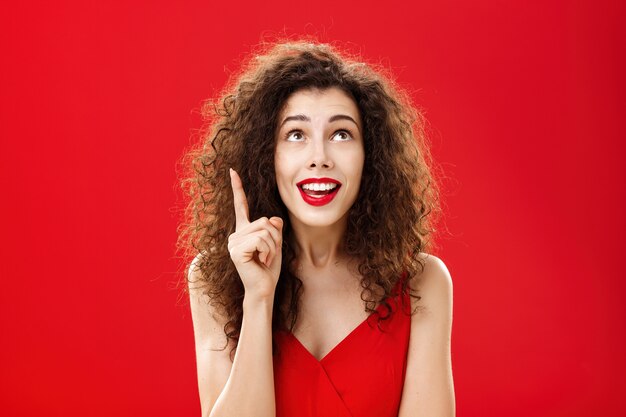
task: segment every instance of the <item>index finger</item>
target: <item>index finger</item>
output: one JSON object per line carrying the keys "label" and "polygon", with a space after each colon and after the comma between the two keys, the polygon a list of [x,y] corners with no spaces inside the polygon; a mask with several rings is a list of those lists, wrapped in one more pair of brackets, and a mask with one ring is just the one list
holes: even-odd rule
{"label": "index finger", "polygon": [[231,185],[233,193],[233,198],[236,221],[236,229],[238,230],[249,223],[249,214],[247,200],[243,187],[242,182],[237,172],[231,168],[230,171]]}

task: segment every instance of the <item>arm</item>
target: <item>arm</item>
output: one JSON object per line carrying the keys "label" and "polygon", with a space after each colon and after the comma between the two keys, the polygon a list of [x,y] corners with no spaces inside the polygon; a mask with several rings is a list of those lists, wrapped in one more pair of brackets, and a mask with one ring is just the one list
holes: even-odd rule
{"label": "arm", "polygon": [[399,417],[427,416],[432,417],[455,417],[455,397],[452,372],[450,344],[452,320],[452,282],[448,269],[440,259],[432,255],[426,255],[424,272],[416,281],[412,281],[412,286],[422,298],[418,301],[412,300],[413,308],[419,305],[420,309],[411,317],[411,330],[406,373],[399,413]]}
{"label": "arm", "polygon": [[[275,405],[273,371],[271,325],[273,299],[254,299],[244,297],[243,307],[244,311],[239,343],[232,364],[229,355],[232,343],[223,350],[214,350],[223,348],[227,341],[223,328],[226,320],[217,316],[212,306],[208,304],[205,297],[197,290],[190,288],[190,298],[195,340],[199,392],[201,404],[202,416],[218,417],[223,416],[275,416]],[[193,275],[200,272],[192,267],[190,271],[190,282],[198,279]]]}
{"label": "arm", "polygon": [[[226,336],[222,333],[226,320],[217,318],[208,303],[202,304],[197,295],[192,297],[192,313],[196,343],[199,386],[203,416],[216,417],[236,416],[241,417],[274,417],[276,413],[274,386],[272,348],[272,318],[275,289],[280,274],[282,254],[282,219],[275,217],[268,219],[264,217],[250,223],[247,200],[239,175],[231,168],[230,173],[236,224],[235,232],[229,236],[227,249],[244,286],[243,314],[237,347],[232,365],[229,357],[230,345],[225,351],[215,352],[209,350],[221,341],[223,347]],[[190,272],[190,284],[198,280],[191,273],[202,273],[192,264]]]}

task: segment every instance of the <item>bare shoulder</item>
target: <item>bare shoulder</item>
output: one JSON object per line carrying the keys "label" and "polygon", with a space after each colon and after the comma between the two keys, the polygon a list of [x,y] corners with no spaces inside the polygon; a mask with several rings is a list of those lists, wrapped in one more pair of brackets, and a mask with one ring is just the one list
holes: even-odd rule
{"label": "bare shoulder", "polygon": [[455,399],[451,360],[452,300],[452,279],[448,269],[442,260],[433,255],[421,254],[420,258],[424,264],[423,272],[415,279],[411,280],[411,287],[420,296],[419,300],[412,298],[413,307],[419,307],[411,317],[411,326],[405,378],[400,406],[399,417],[407,417],[417,415],[445,416],[450,417],[455,415]]}
{"label": "bare shoulder", "polygon": [[202,284],[202,272],[199,266],[200,254],[191,262],[188,274],[188,285],[190,301],[190,305],[194,327],[194,333],[196,344],[200,343],[205,344],[209,343],[223,347],[227,340],[223,329],[228,320],[219,313],[210,302],[211,301],[205,292],[205,288]]}
{"label": "bare shoulder", "polygon": [[451,306],[453,288],[452,277],[445,263],[439,258],[433,255],[425,253],[420,253],[419,258],[425,266],[422,273],[414,279],[410,281],[411,288],[421,296],[421,300],[414,303],[433,308],[441,307],[445,308]]}
{"label": "bare shoulder", "polygon": [[203,415],[212,408],[225,385],[231,371],[232,365],[230,358],[230,352],[231,346],[224,332],[224,327],[227,322],[226,318],[222,317],[211,304],[208,297],[198,284],[203,276],[199,266],[200,254],[191,263],[188,274],[188,282],[190,301],[190,306],[193,324],[196,356],[198,385],[202,411]]}

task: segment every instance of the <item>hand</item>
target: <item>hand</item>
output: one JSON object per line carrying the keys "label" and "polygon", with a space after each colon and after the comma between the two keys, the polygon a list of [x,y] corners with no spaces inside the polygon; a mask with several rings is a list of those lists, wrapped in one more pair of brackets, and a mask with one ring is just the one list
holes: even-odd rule
{"label": "hand", "polygon": [[249,213],[247,200],[240,177],[237,172],[231,169],[230,174],[236,220],[236,231],[228,237],[228,249],[232,260],[244,285],[245,295],[260,298],[273,297],[280,273],[282,258],[282,234],[283,220],[279,217],[268,218],[264,217],[258,219],[253,222],[249,222]]}

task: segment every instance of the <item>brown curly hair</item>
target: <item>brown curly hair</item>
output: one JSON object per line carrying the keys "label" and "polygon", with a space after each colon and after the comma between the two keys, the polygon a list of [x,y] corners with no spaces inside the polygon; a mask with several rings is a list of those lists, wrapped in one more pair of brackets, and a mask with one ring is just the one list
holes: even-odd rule
{"label": "brown curly hair", "polygon": [[[183,251],[184,265],[189,266],[192,257],[201,277],[195,282],[185,282],[184,288],[201,289],[222,316],[230,319],[223,328],[228,340],[234,342],[231,359],[237,344],[242,322],[244,287],[231,260],[227,246],[228,238],[236,229],[229,173],[231,167],[240,174],[248,200],[250,219],[278,216],[284,220],[283,256],[280,276],[275,292],[272,328],[293,330],[298,316],[298,303],[302,284],[292,267],[296,254],[288,238],[292,232],[287,211],[278,193],[274,165],[275,134],[278,115],[291,94],[301,89],[338,87],[354,99],[362,116],[365,158],[359,194],[349,213],[344,245],[348,256],[356,260],[363,290],[361,296],[369,313],[376,313],[375,306],[390,296],[397,281],[404,275],[401,291],[410,291],[409,280],[420,275],[424,265],[418,254],[435,246],[431,238],[439,207],[439,193],[433,174],[425,133],[425,119],[412,103],[407,93],[397,85],[384,67],[365,63],[332,45],[302,39],[264,45],[248,59],[238,75],[234,75],[218,100],[207,100],[202,109],[205,124],[198,144],[187,151],[180,162],[184,172],[180,183],[187,197],[184,219],[179,226],[178,248]],[[370,299],[373,285],[381,287],[385,292],[381,299]]]}

